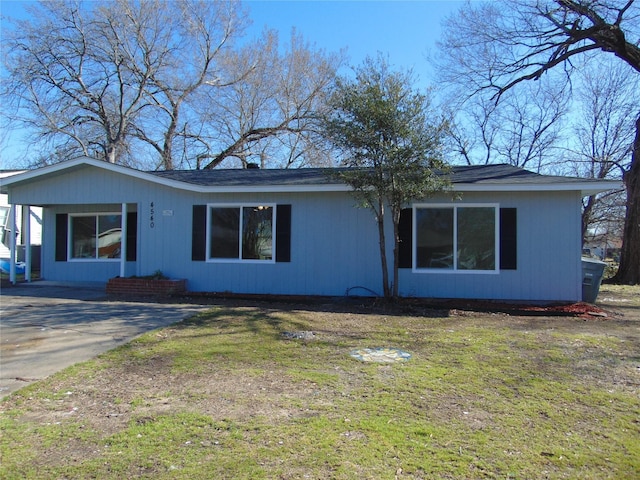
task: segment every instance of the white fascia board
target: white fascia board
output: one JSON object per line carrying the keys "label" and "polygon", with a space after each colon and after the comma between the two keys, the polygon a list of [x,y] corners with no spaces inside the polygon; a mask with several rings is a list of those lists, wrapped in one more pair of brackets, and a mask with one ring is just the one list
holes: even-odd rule
{"label": "white fascia board", "polygon": [[91,166],[157,184],[185,191],[200,193],[252,193],[269,192],[273,193],[290,192],[297,192],[301,193],[309,192],[346,191],[352,190],[345,184],[293,185],[257,185],[235,186],[213,186],[197,185],[166,178],[126,167],[88,158],[80,158],[28,171],[15,175],[3,181],[3,187],[27,181],[82,166]]}
{"label": "white fascia board", "polygon": [[529,184],[455,184],[451,187],[453,191],[468,192],[540,192],[579,191],[585,196],[623,188],[622,182],[613,180],[604,180],[597,182],[556,183],[546,184],[535,183]]}
{"label": "white fascia board", "polygon": [[[345,184],[287,185],[208,186],[192,184],[155,175],[130,168],[86,157],[67,161],[3,178],[0,192],[5,193],[8,186],[77,167],[91,166],[157,184],[180,190],[201,193],[280,193],[345,192],[352,191],[351,187]],[[526,184],[495,184],[491,183],[477,184],[468,184],[460,183],[452,185],[452,191],[469,192],[516,192],[553,191],[580,191],[584,196],[622,188],[622,183],[614,180],[603,180],[598,182],[553,183],[545,184],[536,183]]]}
{"label": "white fascia board", "polygon": [[6,171],[0,172],[0,179],[2,179],[16,175],[20,174],[25,172],[25,170],[9,170],[11,171]]}
{"label": "white fascia board", "polygon": [[119,165],[113,164],[107,162],[86,157],[79,158],[27,171],[23,173],[15,175],[3,181],[3,187],[35,179],[55,173],[83,166],[92,166],[101,169],[156,183],[164,184],[178,188],[184,183],[160,178],[148,173]]}
{"label": "white fascia board", "polygon": [[94,160],[85,158],[75,159],[31,170],[27,170],[21,173],[14,175],[3,181],[3,185],[10,185],[14,183],[18,183],[60,171],[75,167],[82,164],[93,164]]}

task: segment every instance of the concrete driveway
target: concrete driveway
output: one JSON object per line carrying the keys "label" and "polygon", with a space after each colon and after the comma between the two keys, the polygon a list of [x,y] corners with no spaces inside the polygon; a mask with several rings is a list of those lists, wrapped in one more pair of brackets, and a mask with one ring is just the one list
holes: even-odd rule
{"label": "concrete driveway", "polygon": [[35,282],[6,288],[0,293],[0,399],[16,390],[76,363],[90,359],[99,354],[127,342],[146,331],[176,323],[208,307],[188,304],[171,304],[107,301],[104,284],[92,285],[64,285],[45,282]]}

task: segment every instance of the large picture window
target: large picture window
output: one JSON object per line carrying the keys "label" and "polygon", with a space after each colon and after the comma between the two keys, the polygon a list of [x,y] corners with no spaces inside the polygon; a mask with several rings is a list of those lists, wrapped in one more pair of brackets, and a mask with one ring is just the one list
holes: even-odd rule
{"label": "large picture window", "polygon": [[431,205],[427,206],[415,206],[414,213],[415,236],[414,241],[414,269],[419,270],[442,271],[496,271],[498,263],[498,208],[494,205],[470,205],[450,206]]}
{"label": "large picture window", "polygon": [[71,215],[69,225],[70,250],[69,259],[98,260],[119,259],[121,254],[122,230],[122,215],[113,213],[102,213],[100,214],[91,214]]}
{"label": "large picture window", "polygon": [[274,261],[274,240],[275,236],[274,205],[235,205],[231,206],[223,205],[213,205],[209,207],[208,230],[208,259],[215,260],[270,261]]}

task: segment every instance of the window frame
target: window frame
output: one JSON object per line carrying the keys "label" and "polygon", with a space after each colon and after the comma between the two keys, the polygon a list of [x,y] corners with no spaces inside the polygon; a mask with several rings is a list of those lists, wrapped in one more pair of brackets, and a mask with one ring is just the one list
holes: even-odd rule
{"label": "window frame", "polygon": [[[457,274],[500,274],[500,203],[463,203],[459,204],[439,203],[419,203],[412,206],[412,272],[416,273]],[[488,270],[458,269],[458,208],[494,208],[494,269]],[[453,268],[426,268],[417,266],[418,257],[417,253],[418,241],[417,211],[421,209],[449,209],[453,210]]]}
{"label": "window frame", "polygon": [[[205,261],[208,263],[232,263],[255,264],[272,264],[276,263],[276,255],[277,249],[276,244],[277,206],[275,203],[255,202],[240,202],[236,203],[210,203],[206,204],[206,246]],[[257,208],[262,207],[270,208],[272,213],[271,224],[271,237],[272,241],[271,248],[271,259],[246,259],[242,258],[243,250],[243,223],[244,208]],[[240,214],[239,218],[238,245],[238,258],[211,257],[211,242],[212,226],[211,222],[212,212],[213,208],[238,208]]]}
{"label": "window frame", "polygon": [[[122,212],[120,211],[98,212],[76,213],[68,213],[67,230],[67,262],[121,262],[122,254],[122,244],[127,240],[122,238]],[[73,230],[73,219],[80,217],[93,217],[96,221],[96,227],[99,226],[99,216],[116,216],[120,217],[121,236],[120,241],[121,247],[119,256],[115,258],[103,258],[99,256],[98,244],[99,236],[97,229],[95,237],[96,243],[96,255],[93,257],[74,257],[73,254],[74,247]]]}
{"label": "window frame", "polygon": [[10,217],[10,208],[11,207],[2,205],[1,207],[0,205],[0,212],[4,212],[6,213],[0,215],[0,218],[4,217],[2,222],[0,222],[0,229],[7,229]]}

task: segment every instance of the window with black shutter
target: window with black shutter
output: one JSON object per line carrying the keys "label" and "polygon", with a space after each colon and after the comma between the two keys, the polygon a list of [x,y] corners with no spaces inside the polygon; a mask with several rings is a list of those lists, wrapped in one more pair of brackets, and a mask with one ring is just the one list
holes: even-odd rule
{"label": "window with black shutter", "polygon": [[201,261],[291,262],[291,205],[245,204],[232,205],[226,204],[211,204],[209,205],[194,205],[192,215],[192,261]]}

